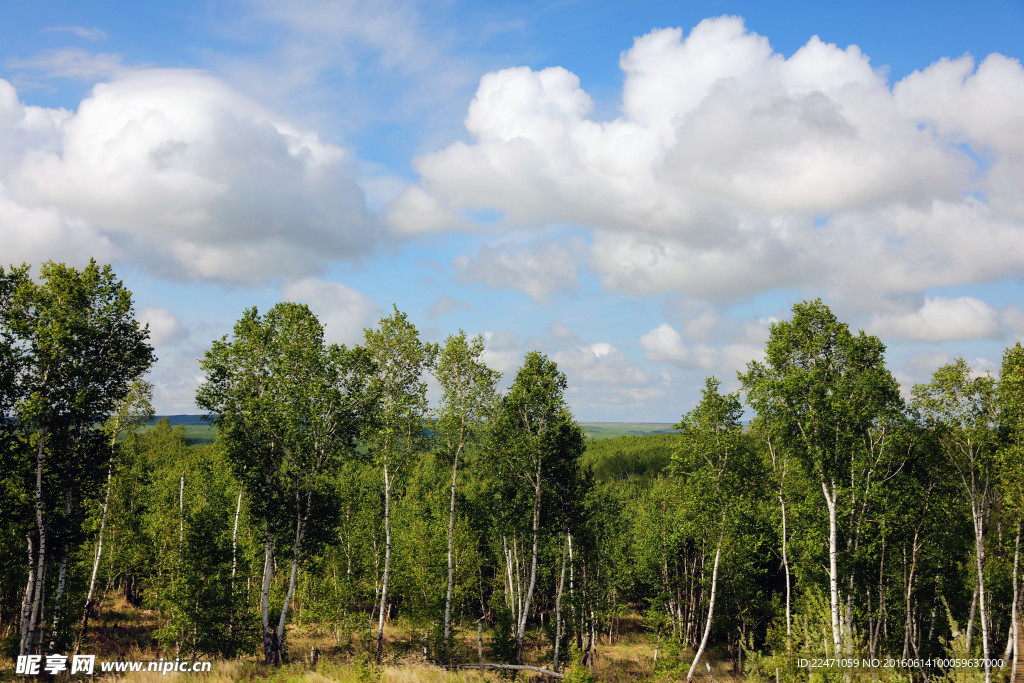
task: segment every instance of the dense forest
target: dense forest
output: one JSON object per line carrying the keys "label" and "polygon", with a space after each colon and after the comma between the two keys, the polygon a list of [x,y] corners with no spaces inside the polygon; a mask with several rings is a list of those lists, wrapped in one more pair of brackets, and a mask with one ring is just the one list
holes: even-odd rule
{"label": "dense forest", "polygon": [[[155,360],[128,293],[109,267],[46,263],[34,280],[27,267],[0,268],[0,512],[0,634],[4,656],[95,651],[98,614],[122,602],[156,620],[150,639],[134,647],[170,658],[256,658],[269,668],[311,658],[291,643],[300,628],[331,644],[337,657],[398,664],[411,654],[444,667],[523,666],[587,681],[605,649],[624,638],[643,645],[647,678],[706,678],[711,659],[736,673],[767,680],[848,677],[1006,679],[1016,658],[1024,452],[1024,347],[1007,348],[999,378],[976,373],[962,360],[936,369],[930,381],[903,393],[887,367],[883,342],[840,322],[820,300],[795,304],[790,319],[773,324],[762,360],[737,369],[741,392],[723,393],[719,379],[707,378],[699,404],[681,416],[675,433],[588,441],[565,400],[567,377],[543,353],[529,352],[503,391],[499,374],[486,366],[483,340],[458,331],[439,344],[426,342],[398,307],[353,348],[325,343],[320,320],[303,304],[244,310],[230,335],[212,342],[200,362],[204,375],[195,403],[213,416],[217,441],[199,446],[165,421],[143,428],[153,413],[146,373]],[[826,657],[846,664],[813,668]]]}

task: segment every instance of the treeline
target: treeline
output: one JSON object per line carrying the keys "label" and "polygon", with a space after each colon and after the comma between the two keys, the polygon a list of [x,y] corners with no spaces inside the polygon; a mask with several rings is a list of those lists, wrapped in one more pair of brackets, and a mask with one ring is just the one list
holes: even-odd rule
{"label": "treeline", "polygon": [[[566,377],[548,357],[530,352],[505,392],[484,361],[483,341],[458,332],[439,344],[426,343],[397,307],[356,348],[327,344],[318,318],[304,305],[283,302],[263,314],[252,308],[204,354],[197,404],[216,416],[217,443],[192,447],[179,427],[135,428],[153,412],[143,376],[154,360],[127,293],[108,268],[45,264],[36,283],[25,268],[0,269],[0,408],[3,412],[0,562],[0,635],[8,654],[68,652],[82,648],[96,604],[116,594],[159,615],[159,646],[180,656],[256,654],[270,665],[288,660],[288,625],[314,625],[341,647],[385,656],[385,625],[401,618],[433,661],[449,664],[488,662],[592,667],[601,643],[612,643],[639,615],[661,673],[690,678],[710,648],[742,670],[776,654],[782,678],[800,677],[795,656],[933,658],[976,658],[986,680],[1015,654],[1024,456],[1024,348],[1007,349],[999,379],[975,374],[962,360],[944,367],[904,401],[877,338],[851,332],[819,301],[796,304],[792,319],[773,325],[764,358],[741,371],[742,394],[756,416],[743,427],[741,393],[727,394],[709,377],[698,405],[680,418],[677,434],[586,442],[565,401]],[[428,380],[438,401],[427,401]]]}

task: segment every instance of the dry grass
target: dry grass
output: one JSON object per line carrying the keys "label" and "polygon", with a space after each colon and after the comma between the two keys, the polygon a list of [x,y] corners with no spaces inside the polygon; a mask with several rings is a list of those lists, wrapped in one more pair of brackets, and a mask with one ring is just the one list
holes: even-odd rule
{"label": "dry grass", "polygon": [[[372,665],[372,640],[367,629],[361,633],[339,634],[316,625],[290,625],[286,642],[288,664],[279,668],[266,667],[256,657],[214,661],[210,672],[193,674],[148,672],[99,675],[99,661],[151,661],[175,655],[161,650],[153,635],[157,625],[157,614],[134,608],[122,599],[109,600],[91,622],[89,635],[81,649],[83,653],[97,655],[96,678],[151,682],[162,681],[202,682],[239,681],[307,682],[336,681],[358,683],[381,681],[392,683],[477,683],[485,681],[510,681],[499,672],[468,670],[453,672],[430,664],[424,657],[420,639],[424,633],[399,620],[386,629],[384,666]],[[598,639],[594,680],[610,683],[650,680],[654,681],[681,680],[686,674],[679,661],[673,669],[670,655],[662,650],[657,675],[653,671],[654,644],[637,619],[620,619],[613,642],[609,646],[606,634]],[[535,634],[526,643],[524,658],[528,664],[550,667],[551,643]],[[715,683],[734,683],[742,678],[732,675],[728,662],[717,663],[713,661]],[[465,648],[475,662],[477,649],[475,629],[459,632]],[[0,681],[13,674],[13,662],[0,660]],[[539,675],[520,675],[515,680],[551,680]],[[677,656],[688,665],[693,652],[682,652]],[[319,663],[314,668],[311,655],[314,648],[319,650]],[[484,633],[485,660],[491,635]],[[708,683],[703,665],[697,677]]]}

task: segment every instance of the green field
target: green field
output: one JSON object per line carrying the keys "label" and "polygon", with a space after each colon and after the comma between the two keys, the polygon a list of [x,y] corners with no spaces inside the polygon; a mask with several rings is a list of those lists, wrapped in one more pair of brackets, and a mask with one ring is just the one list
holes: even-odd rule
{"label": "green field", "polygon": [[606,439],[622,436],[676,433],[671,424],[665,423],[617,422],[579,422],[581,426],[589,439]]}

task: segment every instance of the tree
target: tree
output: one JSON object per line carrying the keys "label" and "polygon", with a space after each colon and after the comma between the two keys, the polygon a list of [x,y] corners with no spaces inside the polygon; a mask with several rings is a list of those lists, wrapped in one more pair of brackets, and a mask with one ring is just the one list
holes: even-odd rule
{"label": "tree", "polygon": [[[261,610],[265,661],[269,664],[281,665],[288,608],[295,592],[299,564],[304,552],[311,511],[322,492],[324,475],[336,469],[344,455],[352,453],[362,414],[367,362],[362,351],[324,345],[322,324],[304,304],[279,303],[262,318],[255,308],[248,309],[234,328],[234,338],[215,341],[199,364],[208,376],[197,392],[197,405],[213,412],[235,472],[246,490],[255,515],[261,520],[264,539],[264,562]],[[276,630],[270,628],[270,591],[278,539],[291,537],[291,571]],[[290,520],[294,522],[293,533],[286,531]]]}
{"label": "tree", "polygon": [[681,447],[674,457],[674,467],[677,473],[687,478],[691,487],[696,486],[701,494],[696,513],[702,516],[709,529],[717,527],[717,537],[714,556],[707,617],[702,638],[687,676],[687,682],[692,680],[698,663],[706,647],[711,630],[714,611],[719,563],[726,534],[727,511],[737,507],[735,497],[740,492],[735,483],[736,457],[742,447],[740,418],[742,409],[738,394],[721,395],[718,390],[720,384],[716,378],[707,378],[700,405],[685,415],[675,428],[681,431]]}
{"label": "tree", "polygon": [[511,544],[503,536],[503,549],[508,577],[508,593],[515,621],[516,663],[521,664],[524,637],[537,579],[537,568],[541,526],[542,501],[545,489],[550,489],[553,474],[563,469],[566,463],[578,463],[583,453],[583,435],[564,400],[567,379],[554,362],[538,352],[529,352],[508,393],[502,398],[495,425],[494,449],[497,462],[497,477],[516,490],[504,492],[501,506],[505,509],[506,523],[514,523],[519,515],[510,508],[515,499],[525,495],[528,507],[530,555],[528,576],[519,581],[521,563],[518,558],[518,544],[514,535]]}
{"label": "tree", "polygon": [[968,498],[975,539],[975,561],[986,683],[991,680],[991,666],[989,662],[989,626],[984,578],[986,527],[993,497],[997,473],[996,427],[998,418],[998,407],[995,379],[987,375],[973,377],[969,365],[962,358],[937,370],[930,383],[916,385],[913,390],[915,403],[928,425],[938,436],[943,452],[952,465]]}
{"label": "tree", "polygon": [[1019,343],[1005,350],[997,389],[999,405],[1001,446],[1000,455],[1001,483],[1005,508],[1016,520],[1016,530],[1012,579],[1012,624],[1013,666],[1011,681],[1016,674],[1017,662],[1021,654],[1015,650],[1020,641],[1019,628],[1019,580],[1021,519],[1024,514],[1024,346]]}
{"label": "tree", "polygon": [[148,329],[135,321],[131,295],[109,267],[90,262],[82,271],[49,261],[40,268],[39,283],[33,282],[25,265],[0,274],[4,299],[0,312],[5,351],[15,361],[7,379],[16,397],[11,412],[24,441],[33,440],[35,475],[33,498],[36,525],[35,536],[28,537],[29,557],[28,579],[22,605],[19,653],[26,654],[35,649],[39,626],[44,620],[44,600],[52,541],[59,543],[57,586],[52,598],[50,651],[66,636],[65,612],[69,553],[78,531],[80,507],[75,505],[76,492],[89,489],[102,474],[105,439],[100,426],[155,360],[148,341]]}
{"label": "tree", "polygon": [[118,403],[114,412],[104,424],[104,429],[109,439],[110,452],[107,469],[106,490],[101,508],[101,518],[91,576],[83,610],[82,622],[76,642],[75,650],[76,654],[87,632],[88,622],[94,603],[94,594],[97,576],[102,558],[105,531],[111,491],[114,467],[118,450],[118,436],[125,430],[130,432],[152,419],[154,412],[152,404],[152,385],[142,380],[136,380],[132,384],[126,396]]}
{"label": "tree", "polygon": [[381,585],[376,650],[376,659],[379,664],[383,654],[383,633],[391,568],[391,494],[396,479],[424,438],[424,421],[427,411],[426,385],[422,378],[424,372],[432,367],[437,350],[435,345],[425,344],[419,340],[418,332],[406,315],[394,307],[394,314],[381,320],[376,330],[365,329],[365,346],[373,371],[368,384],[368,394],[373,400],[373,419],[365,422],[362,435],[370,453],[381,469],[384,493],[385,555]]}
{"label": "tree", "polygon": [[445,647],[449,647],[454,570],[453,550],[456,510],[456,487],[459,462],[467,446],[479,440],[485,423],[491,416],[497,396],[495,386],[501,374],[485,366],[482,358],[484,351],[483,338],[478,336],[467,342],[465,333],[460,330],[459,334],[449,336],[437,355],[435,375],[442,389],[441,405],[436,414],[435,426],[443,452],[452,462],[451,489],[448,531],[447,570],[447,585],[443,626]]}
{"label": "tree", "polygon": [[820,300],[795,304],[792,320],[773,323],[767,344],[765,362],[751,362],[746,373],[739,376],[750,403],[759,416],[776,424],[776,433],[788,435],[784,446],[793,449],[809,475],[818,480],[828,512],[829,585],[832,638],[835,657],[845,651],[852,622],[853,573],[849,574],[844,630],[840,612],[840,540],[839,515],[841,506],[849,512],[845,542],[847,551],[856,553],[871,493],[881,479],[896,470],[886,459],[894,424],[902,409],[897,385],[884,363],[885,347],[878,338],[861,333],[853,335]]}

